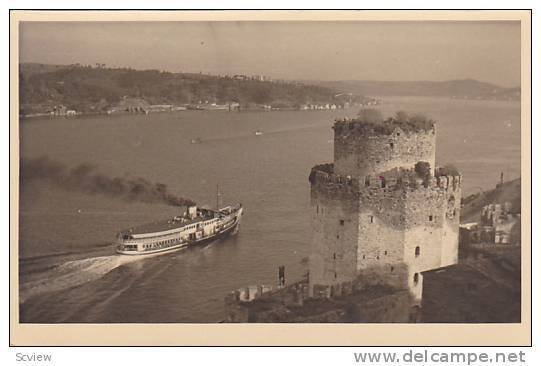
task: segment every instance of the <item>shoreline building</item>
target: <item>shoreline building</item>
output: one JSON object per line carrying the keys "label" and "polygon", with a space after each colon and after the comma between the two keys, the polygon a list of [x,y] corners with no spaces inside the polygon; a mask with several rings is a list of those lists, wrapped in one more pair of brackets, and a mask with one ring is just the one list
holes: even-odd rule
{"label": "shoreline building", "polygon": [[455,264],[458,260],[458,240],[462,177],[453,167],[435,168],[436,130],[434,122],[420,117],[397,118],[374,122],[363,119],[336,119],[334,125],[334,163],[318,165],[312,168],[309,179],[311,184],[311,219],[313,235],[309,265],[309,295],[313,297],[332,297],[349,293],[355,288],[379,285],[389,285],[399,289],[408,289],[415,303],[420,303],[422,296],[422,272]]}
{"label": "shoreline building", "polygon": [[480,222],[472,222],[460,225],[460,241],[462,245],[474,245],[495,244],[516,245],[520,244],[520,220],[521,216],[517,209],[513,209],[512,202],[504,202],[503,204],[499,203],[494,203],[486,205],[482,209]]}

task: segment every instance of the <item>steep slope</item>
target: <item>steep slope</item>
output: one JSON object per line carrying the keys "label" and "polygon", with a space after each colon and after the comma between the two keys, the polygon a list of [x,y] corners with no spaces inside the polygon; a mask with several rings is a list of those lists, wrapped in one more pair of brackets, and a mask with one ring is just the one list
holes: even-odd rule
{"label": "steep slope", "polygon": [[511,202],[512,206],[512,211],[515,213],[521,213],[521,179],[519,178],[514,180],[503,183],[492,190],[482,192],[463,198],[463,206],[461,212],[461,222],[465,223],[468,222],[479,221],[480,219],[482,208],[486,205],[493,203],[497,203],[502,204],[506,202]]}

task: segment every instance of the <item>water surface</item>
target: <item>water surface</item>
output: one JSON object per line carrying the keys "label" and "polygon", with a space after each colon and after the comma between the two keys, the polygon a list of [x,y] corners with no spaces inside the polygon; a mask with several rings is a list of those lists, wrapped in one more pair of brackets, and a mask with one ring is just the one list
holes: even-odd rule
{"label": "water surface", "polygon": [[[159,114],[85,117],[70,119],[29,119],[21,122],[21,156],[31,158],[46,155],[70,166],[86,162],[97,165],[100,172],[113,176],[140,176],[167,184],[171,191],[193,199],[201,205],[215,206],[216,183],[221,186],[223,204],[242,203],[245,209],[241,230],[236,236],[204,246],[148,258],[129,258],[115,255],[113,242],[117,232],[127,227],[178,215],[178,208],[157,204],[129,203],[105,197],[64,191],[38,180],[21,186],[20,230],[21,322],[215,322],[224,318],[224,296],[230,291],[243,286],[260,283],[276,284],[278,265],[286,265],[286,280],[299,280],[305,273],[310,240],[308,175],[312,165],[332,161],[332,124],[334,117],[353,116],[356,110],[325,111],[233,112],[217,111],[187,111]],[[453,162],[463,172],[465,193],[491,188],[498,182],[501,171],[508,180],[520,176],[520,105],[515,102],[478,101],[405,97],[385,99],[381,108],[386,116],[397,110],[423,113],[437,120],[437,163]],[[191,144],[190,139],[201,138],[202,144]],[[256,129],[265,132],[260,136],[253,135]]]}

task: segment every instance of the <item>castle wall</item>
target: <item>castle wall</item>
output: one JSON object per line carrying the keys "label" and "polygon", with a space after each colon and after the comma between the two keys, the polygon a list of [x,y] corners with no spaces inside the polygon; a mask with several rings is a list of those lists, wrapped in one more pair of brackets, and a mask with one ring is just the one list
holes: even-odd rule
{"label": "castle wall", "polygon": [[460,177],[440,177],[433,179],[428,187],[420,187],[407,193],[405,216],[406,220],[406,230],[404,246],[405,255],[404,260],[409,269],[408,283],[416,300],[420,300],[422,296],[422,285],[423,279],[422,272],[456,263],[458,255],[458,213],[460,209]]}
{"label": "castle wall", "polygon": [[457,225],[453,225],[453,223],[446,221],[443,228],[442,241],[441,248],[442,246],[441,267],[452,265],[458,263],[458,237],[459,235]]}
{"label": "castle wall", "polygon": [[448,191],[446,198],[447,200],[447,207],[443,224],[442,242],[441,247],[442,247],[441,266],[443,267],[458,263],[459,228],[460,220],[461,184],[459,184],[453,189]]}
{"label": "castle wall", "polygon": [[353,280],[356,275],[356,252],[358,233],[358,205],[357,194],[353,185],[315,182],[312,186],[311,196],[312,234],[312,245],[309,263],[310,285],[332,285]]}
{"label": "castle wall", "polygon": [[[399,185],[395,182],[387,182],[387,186],[383,189],[377,180],[369,180],[370,185],[360,188],[359,221],[359,242],[357,250],[357,272],[367,284],[388,284],[398,288],[410,288],[415,300],[420,300],[422,295],[422,272],[456,262],[458,250],[458,220],[457,215],[460,203],[456,198],[460,190],[460,178],[442,177],[435,178],[428,182],[426,187],[422,185],[410,186]],[[452,207],[447,203],[452,195]],[[448,212],[455,212],[455,217],[449,215]]]}
{"label": "castle wall", "polygon": [[440,267],[441,258],[441,249],[440,244],[442,231],[440,227],[424,225],[413,228],[407,230],[405,235],[404,248],[405,255],[403,260],[406,265],[408,270],[407,277],[407,285],[414,299],[420,301],[422,297],[423,280],[422,271]]}
{"label": "castle wall", "polygon": [[300,305],[295,296],[291,297],[291,293],[297,293],[298,289],[306,286],[302,283],[297,283],[291,288],[287,287],[279,291],[275,291],[250,301],[240,301],[238,292],[229,294],[225,300],[226,322],[239,323],[294,323],[360,323],[403,323],[409,321],[412,302],[409,292],[404,290],[396,290],[383,287],[372,287],[352,293],[334,297],[331,302],[326,298],[313,298]]}
{"label": "castle wall", "polygon": [[440,246],[441,250],[440,267],[448,266],[457,263],[458,259],[459,231],[461,200],[462,180],[462,176],[438,176],[435,180],[434,184],[442,195],[441,200],[441,239]]}
{"label": "castle wall", "polygon": [[420,271],[424,271],[433,268],[439,267],[441,260],[441,249],[440,245],[442,234],[442,227],[444,220],[444,216],[445,194],[439,190],[421,187],[416,190],[407,193],[405,214],[405,226],[404,261]]}
{"label": "castle wall", "polygon": [[370,179],[360,184],[358,180],[338,176],[332,173],[333,165],[325,165],[326,172],[316,170],[311,177],[312,187],[312,215],[313,234],[312,255],[310,259],[310,285],[321,285],[317,291],[333,291],[329,287],[361,277],[364,285],[390,285],[396,288],[409,289],[415,301],[420,301],[422,294],[422,272],[456,263],[458,251],[458,227],[460,203],[460,177],[435,177],[423,184],[416,181],[406,183],[388,179],[384,188],[378,179]]}
{"label": "castle wall", "polygon": [[366,284],[390,284],[398,288],[404,288],[404,267],[397,265],[402,262],[403,255],[404,229],[403,231],[404,221],[403,215],[404,207],[404,202],[401,197],[403,192],[371,186],[360,189],[359,200],[359,233],[357,251],[357,269],[358,273]]}
{"label": "castle wall", "polygon": [[368,135],[363,131],[356,129],[356,124],[349,124],[355,128],[346,127],[335,131],[334,146],[334,158],[335,174],[355,177],[361,180],[368,175],[374,175],[397,167],[412,168],[419,161],[429,162],[431,167],[435,167],[435,130],[407,133],[398,128],[390,135]]}

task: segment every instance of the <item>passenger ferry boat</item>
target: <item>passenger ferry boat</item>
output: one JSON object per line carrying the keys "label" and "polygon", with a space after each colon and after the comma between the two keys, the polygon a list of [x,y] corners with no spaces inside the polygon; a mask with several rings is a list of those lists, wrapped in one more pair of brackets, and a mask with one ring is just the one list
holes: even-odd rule
{"label": "passenger ferry boat", "polygon": [[195,206],[189,207],[183,215],[176,216],[168,220],[129,229],[122,232],[118,235],[118,242],[117,253],[125,255],[143,255],[169,251],[193,245],[211,241],[238,231],[243,211],[242,204],[233,207],[229,206],[215,210],[199,208]]}

